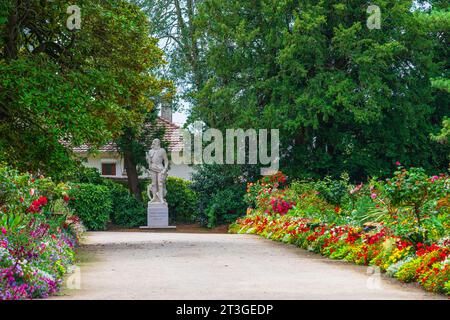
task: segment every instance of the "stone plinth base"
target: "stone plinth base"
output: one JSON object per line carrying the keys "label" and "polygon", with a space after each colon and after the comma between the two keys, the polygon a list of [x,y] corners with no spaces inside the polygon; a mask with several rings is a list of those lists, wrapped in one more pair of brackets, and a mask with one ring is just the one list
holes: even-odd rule
{"label": "stone plinth base", "polygon": [[149,201],[147,212],[147,226],[139,227],[142,229],[158,229],[177,228],[174,226],[169,226],[169,221],[168,208],[167,204],[163,203],[150,203]]}

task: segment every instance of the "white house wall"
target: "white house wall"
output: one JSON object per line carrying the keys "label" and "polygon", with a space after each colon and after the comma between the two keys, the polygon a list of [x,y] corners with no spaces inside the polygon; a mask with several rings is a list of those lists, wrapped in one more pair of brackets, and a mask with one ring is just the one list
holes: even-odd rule
{"label": "white house wall", "polygon": [[[93,168],[97,169],[101,174],[102,170],[102,163],[116,163],[116,176],[103,176],[109,178],[126,178],[126,175],[124,175],[124,161],[122,157],[118,154],[112,153],[103,153],[95,156],[91,155],[81,154],[80,157],[84,159],[84,164],[86,167]],[[182,178],[187,180],[191,180],[191,174],[194,172],[193,168],[187,165],[176,165],[172,163],[170,165],[169,176],[177,177]],[[148,177],[148,173],[144,170],[140,170],[144,173],[139,177],[144,179]]]}
{"label": "white house wall", "polygon": [[123,174],[124,165],[123,160],[118,154],[110,153],[105,153],[103,154],[94,156],[90,155],[88,156],[84,155],[80,156],[85,160],[84,164],[86,167],[93,168],[97,169],[101,174],[102,170],[102,163],[116,163],[116,176],[105,176],[103,177],[120,178],[124,177]]}

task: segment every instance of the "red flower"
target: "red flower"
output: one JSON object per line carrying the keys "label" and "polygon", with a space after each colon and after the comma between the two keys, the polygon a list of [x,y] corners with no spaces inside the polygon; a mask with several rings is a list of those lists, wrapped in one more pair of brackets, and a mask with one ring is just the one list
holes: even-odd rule
{"label": "red flower", "polygon": [[31,204],[29,208],[28,207],[28,212],[33,213],[38,213],[40,210],[40,206],[41,206],[39,201],[38,200],[34,200]]}
{"label": "red flower", "polygon": [[47,198],[45,196],[41,196],[38,200],[34,200],[31,204],[27,211],[31,213],[36,213],[40,212],[42,206],[45,206],[48,202]]}
{"label": "red flower", "polygon": [[42,206],[45,206],[48,202],[47,198],[45,196],[41,196],[38,201],[40,202],[38,203]]}
{"label": "red flower", "polygon": [[444,260],[446,258],[447,254],[446,252],[440,252],[440,254],[439,254],[441,259]]}

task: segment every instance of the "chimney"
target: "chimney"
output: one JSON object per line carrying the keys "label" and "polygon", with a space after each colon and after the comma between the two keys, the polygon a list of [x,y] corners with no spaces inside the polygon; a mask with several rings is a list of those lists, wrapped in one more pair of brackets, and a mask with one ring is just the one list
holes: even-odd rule
{"label": "chimney", "polygon": [[172,122],[172,107],[170,101],[162,101],[161,104],[161,118],[162,118],[170,122]]}

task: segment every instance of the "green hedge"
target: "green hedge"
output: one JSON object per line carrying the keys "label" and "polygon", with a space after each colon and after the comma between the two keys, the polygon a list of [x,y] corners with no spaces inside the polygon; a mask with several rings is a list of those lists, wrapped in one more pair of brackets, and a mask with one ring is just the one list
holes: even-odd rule
{"label": "green hedge", "polygon": [[198,196],[198,219],[202,225],[210,227],[233,221],[239,216],[245,214],[247,205],[244,201],[244,196],[246,192],[246,186],[245,182],[255,180],[251,178],[257,173],[256,167],[239,165],[218,165],[207,165],[197,166],[195,171],[192,176],[193,180],[190,188],[196,192]]}
{"label": "green hedge", "polygon": [[219,191],[212,196],[210,201],[205,211],[208,221],[207,226],[211,228],[217,225],[219,225],[233,222],[245,212],[245,210],[242,206],[241,186],[237,186],[233,187],[231,186],[227,189]]}
{"label": "green hedge", "polygon": [[129,227],[137,227],[141,226],[146,225],[146,209],[144,205],[133,197],[130,193],[128,189],[124,186],[118,183],[108,180],[104,181],[104,183],[109,189],[111,194],[113,210],[112,215],[112,222],[118,226]]}
{"label": "green hedge", "polygon": [[110,221],[110,217],[112,212],[113,204],[111,193],[108,187],[103,185],[98,185],[87,183],[81,183],[79,184],[74,184],[69,192],[69,194],[72,199],[69,203],[70,207],[75,210],[76,213],[80,218],[85,226],[89,230],[105,230],[108,222]]}
{"label": "green hedge", "polygon": [[191,182],[187,180],[180,178],[172,177],[168,177],[167,182],[167,193],[166,200],[168,204],[169,208],[169,214],[172,221],[177,222],[194,222],[197,217],[197,205],[198,199],[196,193],[190,189]]}
{"label": "green hedge", "polygon": [[[146,215],[148,198],[146,191],[148,182],[141,183],[141,187],[143,191],[143,204],[133,197],[126,186],[108,179],[101,178],[96,170],[85,169],[76,177],[79,181],[73,184],[75,187],[70,196],[76,199],[71,201],[71,205],[89,230],[105,230],[107,222],[111,221],[116,225],[129,228],[146,225],[147,221]],[[167,182],[167,200],[169,207],[169,215],[172,222],[194,222],[197,218],[198,198],[195,192],[190,189],[190,181],[174,177],[168,177]]]}

